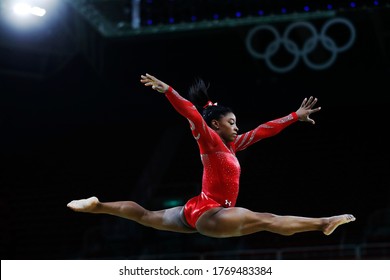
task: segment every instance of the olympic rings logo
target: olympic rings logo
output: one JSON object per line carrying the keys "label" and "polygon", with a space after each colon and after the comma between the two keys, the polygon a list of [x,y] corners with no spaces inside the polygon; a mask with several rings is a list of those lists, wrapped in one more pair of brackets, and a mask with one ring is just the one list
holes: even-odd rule
{"label": "olympic rings logo", "polygon": [[[259,25],[251,29],[248,33],[246,39],[246,46],[249,53],[256,59],[263,59],[269,68],[274,72],[283,73],[290,71],[296,67],[301,57],[307,67],[316,70],[322,70],[328,68],[335,62],[338,53],[348,50],[354,43],[356,35],[355,29],[352,23],[346,19],[342,18],[332,18],[324,23],[319,33],[311,22],[294,22],[287,26],[282,36],[274,26],[268,25]],[[344,44],[340,45],[336,43],[335,38],[331,38],[328,33],[330,28],[338,24],[345,26],[349,32],[349,38]],[[263,52],[258,51],[254,42],[255,35],[260,32],[269,32],[274,39],[267,44]],[[329,54],[325,61],[315,62],[309,57],[320,44]],[[297,42],[293,40],[291,35],[294,30],[298,31],[300,29],[309,31],[310,36],[304,40],[301,47]],[[276,64],[275,61],[278,51],[283,47],[292,58],[281,66]]]}

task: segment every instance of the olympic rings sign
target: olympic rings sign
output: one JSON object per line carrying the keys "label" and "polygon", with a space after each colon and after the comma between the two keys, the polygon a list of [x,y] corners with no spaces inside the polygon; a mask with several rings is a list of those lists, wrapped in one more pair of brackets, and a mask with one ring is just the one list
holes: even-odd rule
{"label": "olympic rings sign", "polygon": [[[355,29],[352,23],[346,19],[342,18],[332,18],[324,23],[319,33],[311,22],[294,22],[288,25],[282,36],[273,25],[260,25],[256,26],[249,31],[246,38],[246,47],[251,56],[256,59],[263,59],[269,68],[274,72],[283,73],[287,72],[295,68],[301,58],[308,67],[314,70],[323,70],[331,66],[335,61],[338,53],[348,50],[354,43],[356,35]],[[329,29],[337,24],[342,25],[349,29],[349,39],[342,46],[336,43],[335,38],[331,38],[328,33]],[[273,40],[267,44],[264,51],[260,52],[256,47],[254,37],[261,32],[266,32],[270,33]],[[313,53],[320,44],[329,54],[326,61],[318,62],[313,62],[309,55]],[[285,65],[281,66],[276,64],[273,58],[277,58],[277,54],[282,46],[292,58]],[[298,32],[300,28],[309,32],[310,36],[304,40],[301,46],[293,39],[291,35],[294,30]]]}

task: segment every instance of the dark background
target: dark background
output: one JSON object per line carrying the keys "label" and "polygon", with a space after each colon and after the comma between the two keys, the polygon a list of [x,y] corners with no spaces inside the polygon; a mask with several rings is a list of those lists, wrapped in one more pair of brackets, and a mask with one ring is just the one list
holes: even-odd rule
{"label": "dark background", "polygon": [[[252,58],[245,48],[245,37],[251,26],[238,26],[210,29],[149,34],[119,38],[104,38],[70,9],[66,15],[70,29],[55,29],[55,25],[41,37],[18,37],[3,25],[1,30],[0,115],[1,259],[131,259],[154,258],[245,257],[255,250],[271,250],[323,246],[358,246],[369,243],[388,242],[389,219],[382,217],[390,208],[388,123],[390,62],[390,16],[388,8],[355,12],[338,12],[336,17],[348,18],[356,28],[356,41],[350,50],[338,54],[335,64],[324,70],[310,70],[302,61],[290,72],[281,74],[270,71],[263,61]],[[315,126],[298,122],[271,139],[264,140],[237,155],[242,167],[240,194],[237,205],[261,212],[315,217],[349,213],[356,215],[356,222],[340,227],[330,237],[316,231],[285,237],[265,232],[238,238],[216,239],[194,234],[188,235],[156,231],[116,217],[71,212],[66,206],[69,201],[96,195],[101,201],[134,200],[150,209],[161,209],[174,200],[181,204],[199,191],[202,169],[196,144],[191,135],[187,121],[174,111],[166,99],[140,83],[140,75],[147,72],[174,86],[184,97],[195,76],[210,82],[210,91],[213,101],[232,107],[242,132],[296,110],[305,96],[315,96],[323,110],[311,116],[317,121]],[[271,22],[281,30],[290,22]],[[317,26],[323,25],[326,19],[308,20]],[[290,258],[307,258],[299,253]],[[82,35],[71,32],[81,29]]]}

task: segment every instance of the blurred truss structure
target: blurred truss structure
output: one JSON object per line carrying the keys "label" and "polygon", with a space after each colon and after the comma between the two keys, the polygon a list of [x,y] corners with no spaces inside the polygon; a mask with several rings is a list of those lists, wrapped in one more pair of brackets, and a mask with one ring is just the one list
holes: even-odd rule
{"label": "blurred truss structure", "polygon": [[357,10],[368,10],[390,6],[390,0],[330,0],[326,1],[322,0],[313,1],[301,0],[290,1],[286,0],[277,1],[273,0],[199,0],[195,1],[185,0],[67,0],[77,12],[81,15],[102,35],[106,37],[123,37],[146,34],[216,28],[233,27],[243,25],[248,25],[265,22],[274,22],[331,17],[340,11]]}

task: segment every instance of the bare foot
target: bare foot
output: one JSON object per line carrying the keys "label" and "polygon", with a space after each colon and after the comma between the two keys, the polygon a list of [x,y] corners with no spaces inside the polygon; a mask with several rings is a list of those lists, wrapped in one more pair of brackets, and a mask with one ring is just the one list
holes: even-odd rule
{"label": "bare foot", "polygon": [[343,224],[355,221],[357,219],[352,215],[348,214],[344,214],[344,215],[335,216],[328,218],[328,223],[324,229],[323,228],[323,233],[326,235],[330,235],[337,227]]}
{"label": "bare foot", "polygon": [[99,201],[97,197],[94,196],[86,199],[74,200],[68,203],[67,206],[68,207],[73,210],[79,212],[93,212]]}

